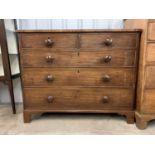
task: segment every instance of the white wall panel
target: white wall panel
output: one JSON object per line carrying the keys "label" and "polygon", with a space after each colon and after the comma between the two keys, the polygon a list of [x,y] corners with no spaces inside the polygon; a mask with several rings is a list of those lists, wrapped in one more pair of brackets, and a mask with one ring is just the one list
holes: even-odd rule
{"label": "white wall panel", "polygon": [[4,76],[4,71],[3,66],[2,55],[0,53],[0,76]]}
{"label": "white wall panel", "polygon": [[79,27],[79,20],[75,19],[68,19],[70,20],[65,20],[65,25],[67,29],[78,29]]}
{"label": "white wall panel", "polygon": [[11,54],[16,54],[18,50],[17,48],[16,37],[15,30],[14,21],[9,19],[10,20],[6,19],[4,21],[6,33],[6,36],[8,48],[8,52]]}
{"label": "white wall panel", "polygon": [[35,29],[50,29],[51,27],[51,20],[45,19],[39,19],[34,21],[36,22],[32,24],[34,25],[30,25],[34,28],[33,29],[37,28]]}
{"label": "white wall panel", "polygon": [[21,29],[101,29],[118,28],[122,28],[123,26],[123,20],[119,19],[115,20],[111,19],[19,19],[18,22],[18,28]]}
{"label": "white wall panel", "polygon": [[63,22],[61,19],[53,19],[52,22],[52,29],[62,29],[63,27],[62,28]]}
{"label": "white wall panel", "polygon": [[[0,104],[3,103],[10,103],[10,96],[8,88],[8,86],[2,83],[0,83]],[[21,83],[19,78],[14,80],[13,81],[14,89],[15,101],[18,102],[22,102],[23,99],[22,98]]]}

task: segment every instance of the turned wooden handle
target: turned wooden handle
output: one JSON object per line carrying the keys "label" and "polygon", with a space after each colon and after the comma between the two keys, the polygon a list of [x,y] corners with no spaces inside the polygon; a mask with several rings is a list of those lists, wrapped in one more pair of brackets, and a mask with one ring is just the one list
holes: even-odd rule
{"label": "turned wooden handle", "polygon": [[45,40],[45,45],[49,47],[50,46],[52,46],[54,42],[50,39],[50,37],[48,37],[48,39]]}
{"label": "turned wooden handle", "polygon": [[112,40],[111,38],[107,38],[104,42],[105,45],[107,46],[111,46],[113,41]]}
{"label": "turned wooden handle", "polygon": [[50,82],[54,80],[54,77],[52,75],[48,75],[46,79],[49,83]]}
{"label": "turned wooden handle", "polygon": [[102,79],[103,79],[103,82],[109,82],[110,80],[111,79],[109,75],[104,75]]}
{"label": "turned wooden handle", "polygon": [[107,63],[111,61],[112,57],[110,56],[105,56],[104,58],[104,62]]}
{"label": "turned wooden handle", "polygon": [[52,103],[54,99],[54,97],[52,96],[48,96],[47,101],[49,102],[47,103]]}
{"label": "turned wooden handle", "polygon": [[109,103],[109,97],[107,96],[103,96],[102,100],[104,104],[105,103]]}
{"label": "turned wooden handle", "polygon": [[49,55],[50,56],[46,56],[46,62],[51,63],[55,60],[54,59],[53,57]]}

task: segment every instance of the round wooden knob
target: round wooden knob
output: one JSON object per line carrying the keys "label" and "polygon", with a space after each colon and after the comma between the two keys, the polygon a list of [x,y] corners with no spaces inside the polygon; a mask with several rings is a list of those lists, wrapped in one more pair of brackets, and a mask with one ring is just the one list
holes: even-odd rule
{"label": "round wooden knob", "polygon": [[48,96],[47,101],[49,102],[47,103],[52,103],[54,99],[54,97],[52,96]]}
{"label": "round wooden knob", "polygon": [[52,46],[54,42],[48,37],[49,38],[45,40],[45,45],[49,47],[50,46]]}
{"label": "round wooden knob", "polygon": [[108,103],[109,101],[109,100],[108,96],[103,96],[103,100],[102,98],[103,103]]}
{"label": "round wooden knob", "polygon": [[53,57],[49,55],[50,56],[46,56],[46,62],[51,63],[55,60],[54,59]]}
{"label": "round wooden knob", "polygon": [[105,43],[106,46],[111,46],[112,44],[112,39],[108,38],[107,38],[104,43]]}
{"label": "round wooden knob", "polygon": [[104,62],[107,63],[111,61],[112,57],[110,56],[105,56],[104,58]]}
{"label": "round wooden knob", "polygon": [[110,76],[108,75],[104,75],[103,78],[103,82],[109,82],[110,80]]}
{"label": "round wooden knob", "polygon": [[53,81],[54,79],[52,75],[48,75],[46,80],[49,82]]}

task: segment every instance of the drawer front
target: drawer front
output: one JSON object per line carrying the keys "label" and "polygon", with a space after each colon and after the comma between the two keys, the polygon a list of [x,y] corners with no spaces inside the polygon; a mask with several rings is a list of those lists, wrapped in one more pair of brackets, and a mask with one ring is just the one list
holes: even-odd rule
{"label": "drawer front", "polygon": [[81,48],[109,48],[107,49],[116,48],[133,48],[137,47],[136,42],[137,44],[137,35],[134,33],[85,33],[80,35],[80,42]]}
{"label": "drawer front", "polygon": [[155,40],[155,23],[149,23],[148,30],[148,40]]}
{"label": "drawer front", "polygon": [[134,71],[131,69],[122,69],[96,68],[55,68],[57,69],[53,68],[52,69],[48,68],[46,70],[43,68],[31,69],[33,68],[25,68],[23,72],[23,81],[25,86],[47,86],[45,87],[52,86],[112,86],[133,87],[134,85]]}
{"label": "drawer front", "polygon": [[144,99],[142,107],[142,112],[145,113],[150,113],[148,114],[153,113],[155,113],[155,89],[147,89],[146,91],[145,89],[144,95]]}
{"label": "drawer front", "polygon": [[77,39],[77,35],[73,33],[42,33],[24,33],[20,35],[21,39],[20,46],[22,48],[75,48],[76,46]]}
{"label": "drawer front", "polygon": [[99,51],[95,52],[95,51],[88,52],[84,51],[80,52],[73,51],[65,52],[60,52],[44,50],[34,50],[31,52],[25,52],[28,50],[23,50],[22,53],[22,60],[23,66],[28,67],[81,67],[93,67],[100,66],[98,67],[107,66],[115,66],[113,67],[120,66],[134,66],[135,64],[135,52],[133,51],[108,51]]}
{"label": "drawer front", "polygon": [[145,87],[148,88],[155,88],[155,66],[149,66],[147,67],[146,68],[145,81]]}
{"label": "drawer front", "polygon": [[150,42],[147,46],[147,50],[146,59],[147,63],[151,64],[155,64],[155,44],[151,43]]}
{"label": "drawer front", "polygon": [[66,87],[68,88],[63,87],[57,88],[59,87],[55,88],[38,88],[40,89],[32,88],[26,88],[24,89],[25,93],[25,108],[43,109],[52,110],[92,110],[113,109],[119,109],[128,110],[133,108],[133,90],[131,89],[115,89],[105,88],[107,89],[101,88],[80,88]]}

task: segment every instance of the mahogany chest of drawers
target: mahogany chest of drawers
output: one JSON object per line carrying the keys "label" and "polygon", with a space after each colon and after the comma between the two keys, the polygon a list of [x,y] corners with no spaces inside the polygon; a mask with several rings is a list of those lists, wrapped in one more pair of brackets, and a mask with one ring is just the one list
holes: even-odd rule
{"label": "mahogany chest of drawers", "polygon": [[22,75],[22,79],[24,102],[24,122],[30,122],[32,114],[48,112],[68,112],[91,113],[116,113],[127,116],[127,123],[134,123],[135,94],[136,90],[138,54],[139,48],[140,30],[33,30],[19,30],[18,33],[20,52],[20,59]]}

